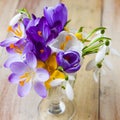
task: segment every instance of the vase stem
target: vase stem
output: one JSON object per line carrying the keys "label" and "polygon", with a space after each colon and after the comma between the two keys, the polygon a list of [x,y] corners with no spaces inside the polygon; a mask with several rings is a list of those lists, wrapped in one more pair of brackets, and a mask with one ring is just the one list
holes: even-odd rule
{"label": "vase stem", "polygon": [[61,101],[55,101],[51,103],[49,107],[49,111],[48,109],[49,113],[54,114],[60,114],[64,112],[65,110],[65,106],[63,102]]}

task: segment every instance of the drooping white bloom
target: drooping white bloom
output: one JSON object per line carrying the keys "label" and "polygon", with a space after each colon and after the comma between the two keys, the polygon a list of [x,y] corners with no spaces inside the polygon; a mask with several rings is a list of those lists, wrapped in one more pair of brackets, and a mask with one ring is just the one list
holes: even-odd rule
{"label": "drooping white bloom", "polygon": [[68,99],[72,101],[74,97],[74,94],[73,89],[69,82],[66,82],[66,86],[65,91],[68,98]]}
{"label": "drooping white bloom", "polygon": [[[104,75],[105,73],[105,68],[109,69],[110,70],[114,69],[113,68],[113,66],[110,61],[107,57],[107,54],[112,54],[113,55],[120,56],[120,53],[115,49],[109,46],[104,46],[106,45],[102,46],[96,55],[95,60],[93,60],[89,61],[86,67],[86,70],[90,71],[88,70],[93,70],[93,76],[95,81],[98,82],[99,77],[99,73],[100,74]],[[98,64],[101,64],[101,67],[99,68]]]}
{"label": "drooping white bloom", "polygon": [[106,52],[107,46],[105,45],[101,47],[97,54],[96,53],[95,62],[97,63],[101,62],[105,57],[107,50]]}

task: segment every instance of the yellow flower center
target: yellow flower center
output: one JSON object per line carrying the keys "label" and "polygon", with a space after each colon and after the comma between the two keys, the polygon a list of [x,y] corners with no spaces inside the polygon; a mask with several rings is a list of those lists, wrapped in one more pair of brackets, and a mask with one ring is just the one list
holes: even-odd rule
{"label": "yellow flower center", "polygon": [[48,89],[52,88],[51,87],[50,83],[54,80],[59,78],[60,79],[65,79],[65,74],[62,72],[58,70],[55,70],[51,76],[50,75],[49,81],[48,79],[45,83],[46,88]]}
{"label": "yellow flower center", "polygon": [[39,36],[42,36],[42,32],[40,31],[37,32]]}
{"label": "yellow flower center", "polygon": [[20,79],[23,80],[18,83],[22,86],[24,86],[25,83],[30,81],[32,78],[32,74],[29,72],[24,73],[21,77],[20,75]]}
{"label": "yellow flower center", "polygon": [[73,39],[72,38],[70,35],[67,35],[65,39],[65,41],[63,41],[60,45],[60,49],[63,50],[64,50],[69,41]]}
{"label": "yellow flower center", "polygon": [[37,68],[42,68],[46,69],[49,73],[50,74],[50,78],[45,82],[45,85],[47,89],[51,88],[51,87],[50,83],[54,80],[59,78],[64,79],[65,79],[65,74],[62,72],[58,70],[57,69],[58,65],[57,67],[56,54],[55,53],[51,55],[45,63],[41,61],[38,61],[37,66]]}
{"label": "yellow flower center", "polygon": [[17,46],[13,45],[15,44],[10,44],[10,48],[15,50],[16,53],[22,54],[22,50]]}
{"label": "yellow flower center", "polygon": [[84,39],[83,38],[82,34],[80,33],[75,33],[75,36],[80,40]]}
{"label": "yellow flower center", "polygon": [[12,32],[13,33],[18,37],[22,37],[23,33],[20,27],[20,25],[18,25],[17,29],[14,30],[11,25],[10,27],[9,25],[8,30],[8,32]]}

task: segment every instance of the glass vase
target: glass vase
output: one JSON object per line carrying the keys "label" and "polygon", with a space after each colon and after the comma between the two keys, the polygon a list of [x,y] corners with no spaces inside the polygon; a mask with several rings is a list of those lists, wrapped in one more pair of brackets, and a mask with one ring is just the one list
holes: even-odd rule
{"label": "glass vase", "polygon": [[49,90],[48,97],[44,99],[40,102],[38,110],[39,110],[38,120],[72,120],[72,119],[75,114],[75,103],[74,101],[70,101],[66,96],[66,93],[65,95],[61,87],[62,86],[57,86],[59,87],[54,87]]}

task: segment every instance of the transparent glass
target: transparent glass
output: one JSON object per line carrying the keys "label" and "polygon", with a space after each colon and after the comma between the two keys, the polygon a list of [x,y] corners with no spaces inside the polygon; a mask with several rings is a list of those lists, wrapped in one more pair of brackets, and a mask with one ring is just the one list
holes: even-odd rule
{"label": "transparent glass", "polygon": [[38,120],[72,120],[72,119],[75,114],[75,102],[73,101],[68,100],[68,99],[64,93],[63,92],[61,87],[59,85],[58,87],[54,87],[49,90],[49,92],[48,97],[42,100],[39,105],[39,109],[38,107],[39,111]]}

